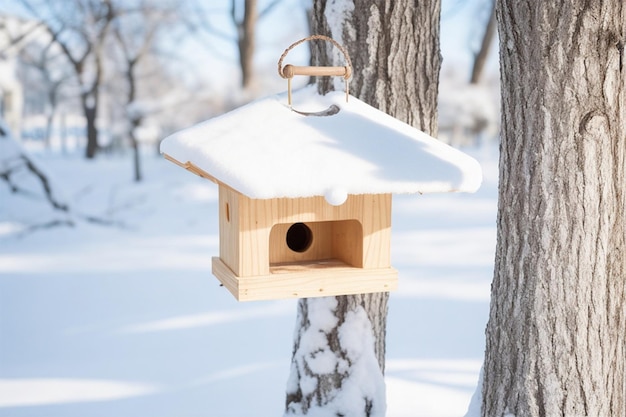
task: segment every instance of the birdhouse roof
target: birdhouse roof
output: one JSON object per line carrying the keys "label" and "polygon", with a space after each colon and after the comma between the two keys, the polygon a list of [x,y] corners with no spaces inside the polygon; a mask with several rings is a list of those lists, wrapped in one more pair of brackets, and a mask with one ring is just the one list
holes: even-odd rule
{"label": "birdhouse roof", "polygon": [[351,96],[347,103],[345,92],[333,92],[321,97],[313,88],[309,87],[293,93],[294,108],[314,112],[322,111],[323,115],[304,115],[291,109],[287,103],[286,93],[258,100],[232,111],[171,135],[161,143],[161,152],[180,164],[201,172],[251,198],[257,199],[310,197],[349,194],[473,192],[479,188],[482,180],[482,171],[477,161],[469,156]]}

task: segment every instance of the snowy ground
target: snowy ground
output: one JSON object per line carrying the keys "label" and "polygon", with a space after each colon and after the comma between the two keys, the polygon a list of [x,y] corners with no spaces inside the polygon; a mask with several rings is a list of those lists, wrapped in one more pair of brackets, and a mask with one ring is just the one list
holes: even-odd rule
{"label": "snowy ground", "polygon": [[[210,257],[218,253],[216,187],[153,155],[144,156],[146,182],[132,184],[130,158],[104,157],[89,163],[78,156],[36,154],[58,183],[76,210],[120,223],[121,227],[105,227],[80,222],[75,228],[61,227],[24,233],[21,224],[45,215],[32,208],[32,201],[8,195],[4,182],[0,184],[0,416],[91,417],[189,417],[196,416],[235,417],[282,416],[296,314],[295,300],[237,303],[210,273]],[[497,155],[495,147],[468,151],[481,161],[486,178],[477,194],[394,196],[392,260],[399,273],[399,290],[391,294],[388,322],[386,374],[388,417],[461,417],[465,412],[477,381],[483,353],[495,240]]]}

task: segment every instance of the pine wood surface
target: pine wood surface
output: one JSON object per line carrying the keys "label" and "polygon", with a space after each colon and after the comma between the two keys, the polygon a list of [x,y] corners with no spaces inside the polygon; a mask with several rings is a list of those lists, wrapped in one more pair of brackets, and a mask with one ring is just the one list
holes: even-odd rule
{"label": "pine wood surface", "polygon": [[[323,197],[314,197],[295,199],[273,199],[263,200],[251,199],[229,188],[220,186],[219,193],[220,258],[239,277],[269,275],[271,263],[319,260],[331,257],[337,258],[353,266],[366,269],[390,267],[391,207],[391,194],[350,196],[342,206],[333,206],[327,203]],[[310,249],[300,254],[286,248],[284,236],[289,226],[300,222],[305,223],[313,230],[313,243]]]}
{"label": "pine wood surface", "polygon": [[335,260],[296,264],[280,265],[272,268],[272,272],[267,275],[250,277],[237,277],[219,257],[212,257],[213,273],[238,301],[246,301],[293,298],[302,298],[354,294],[360,294],[391,291],[397,289],[398,282],[396,269],[390,268],[365,269],[350,267],[343,263]]}

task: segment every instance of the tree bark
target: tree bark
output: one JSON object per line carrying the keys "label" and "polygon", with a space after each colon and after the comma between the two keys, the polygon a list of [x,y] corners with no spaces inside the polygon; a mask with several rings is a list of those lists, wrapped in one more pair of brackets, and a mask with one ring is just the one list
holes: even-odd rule
{"label": "tree bark", "polygon": [[491,417],[511,414],[517,417],[536,416],[625,416],[626,253],[624,215],[625,211],[626,103],[623,48],[626,34],[626,6],[622,0],[589,1],[583,0],[547,2],[500,0],[497,5],[502,85],[502,134],[496,259],[489,320],[486,331],[486,349],[482,395],[482,415]]}
{"label": "tree bark", "polygon": [[[350,93],[373,106],[432,135],[436,135],[438,82],[441,63],[439,40],[440,0],[428,0],[417,3],[412,1],[356,0],[339,3],[325,0],[316,0],[313,5],[312,32],[329,36],[344,46],[349,53],[353,66],[353,76],[350,82]],[[388,293],[370,294],[299,300],[292,369],[287,391],[286,415],[306,415],[311,410],[320,408],[331,415],[370,416],[384,416],[386,408],[384,396],[385,341]],[[328,42],[313,41],[312,65],[346,65],[342,54]],[[346,332],[362,336],[364,352],[355,353],[338,334]],[[354,376],[360,366],[369,366],[369,377],[374,386],[352,386]],[[354,407],[349,410],[337,408],[337,392],[358,392],[352,403]],[[321,354],[333,357],[337,367],[321,370],[310,363]],[[324,335],[315,353],[303,348],[303,340],[320,333]],[[334,88],[333,79],[321,77],[318,81],[319,91],[323,94]],[[325,309],[326,315],[332,317],[333,327],[319,322],[319,309]],[[337,88],[344,88],[344,79],[337,77]],[[362,329],[363,322],[354,317],[365,319],[366,331]],[[315,382],[313,389],[309,384]]]}
{"label": "tree bark", "polygon": [[[379,0],[354,0],[350,19],[346,19],[343,28],[339,31],[330,27],[326,15],[334,13],[335,5],[327,8],[327,1],[314,1],[312,33],[327,34],[340,42],[349,52],[353,67],[353,75],[349,85],[351,94],[371,105],[433,136],[437,135],[437,113],[436,109],[441,58],[439,46],[439,25],[441,5],[439,0],[430,0],[418,2],[406,0],[391,1]],[[334,61],[336,65],[344,65],[343,57],[327,43],[317,42],[313,44],[313,65],[330,65]],[[324,93],[334,88],[333,81],[338,81],[337,88],[343,88],[343,80],[323,78],[318,80],[319,91]]]}
{"label": "tree bark", "polygon": [[[385,332],[388,294],[379,293],[348,296],[299,299],[298,314],[290,378],[287,387],[286,416],[319,415],[321,409],[324,415],[367,416],[384,416],[386,408],[384,397],[385,387],[377,355],[384,354]],[[358,340],[358,346],[353,345],[354,340]]]}

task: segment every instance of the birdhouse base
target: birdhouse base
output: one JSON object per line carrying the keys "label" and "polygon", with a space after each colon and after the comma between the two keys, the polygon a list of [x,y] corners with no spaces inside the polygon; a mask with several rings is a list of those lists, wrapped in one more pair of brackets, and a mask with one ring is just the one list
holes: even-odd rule
{"label": "birdhouse base", "polygon": [[235,297],[239,301],[246,301],[293,298],[305,298],[393,291],[397,288],[397,271],[393,268],[383,268],[367,269],[352,267],[340,261],[333,259],[318,261],[276,264],[271,266],[269,275],[245,277],[238,277],[231,270],[219,257],[212,257],[212,272],[219,280]]}

